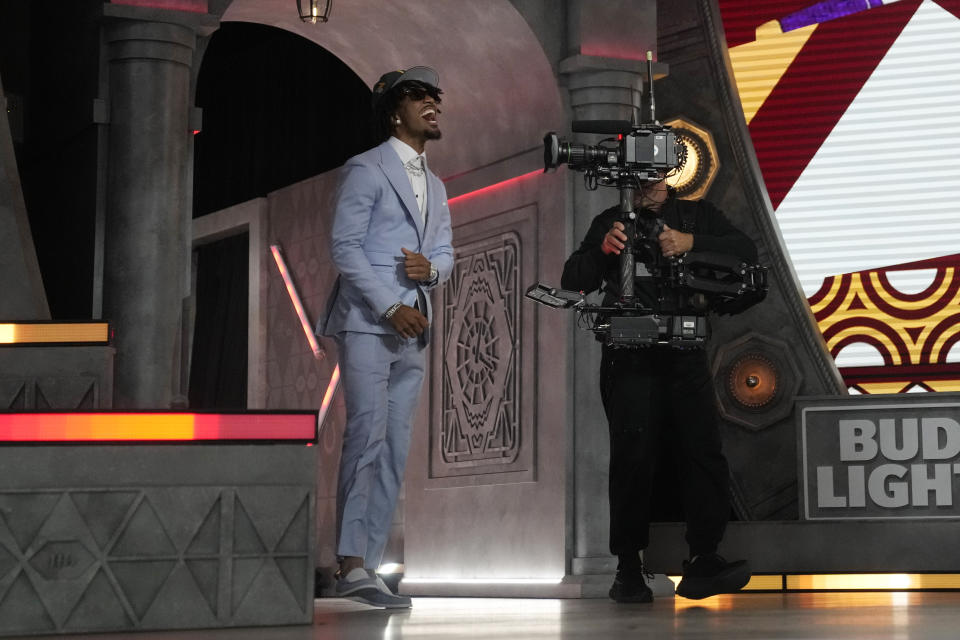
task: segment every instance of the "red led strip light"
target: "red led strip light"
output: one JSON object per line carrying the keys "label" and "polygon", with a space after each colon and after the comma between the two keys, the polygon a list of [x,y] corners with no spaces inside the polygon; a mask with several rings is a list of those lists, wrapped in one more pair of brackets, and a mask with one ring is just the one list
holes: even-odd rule
{"label": "red led strip light", "polygon": [[313,441],[316,437],[316,413],[250,413],[240,414],[156,413],[99,413],[16,413],[0,414],[0,442],[72,442],[95,441],[206,441],[229,440],[282,440]]}
{"label": "red led strip light", "polygon": [[448,199],[448,204],[460,202],[466,199],[484,195],[488,195],[507,188],[523,180],[543,173],[543,170],[535,170],[488,186],[453,197]]}

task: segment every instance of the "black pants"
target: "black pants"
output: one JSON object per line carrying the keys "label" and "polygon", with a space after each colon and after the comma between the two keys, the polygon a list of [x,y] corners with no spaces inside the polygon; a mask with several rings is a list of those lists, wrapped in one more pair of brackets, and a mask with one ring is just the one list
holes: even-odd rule
{"label": "black pants", "polygon": [[729,488],[728,465],[722,453],[714,394],[705,351],[699,350],[686,351],[657,347],[646,349],[611,349],[604,346],[601,367],[601,395],[609,425],[610,440],[609,490],[610,512],[610,550],[615,555],[629,555],[648,546],[653,480],[662,444],[670,447],[677,465],[675,476],[682,485],[683,509],[687,526],[686,537],[691,556],[715,552],[724,532],[729,515]]}

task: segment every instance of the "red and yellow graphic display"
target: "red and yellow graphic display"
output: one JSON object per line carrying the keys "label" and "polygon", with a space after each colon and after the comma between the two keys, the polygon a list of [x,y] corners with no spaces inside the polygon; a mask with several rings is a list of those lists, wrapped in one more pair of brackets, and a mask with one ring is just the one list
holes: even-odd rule
{"label": "red and yellow graphic display", "polygon": [[948,355],[960,339],[960,271],[954,266],[940,266],[928,289],[917,294],[905,295],[891,285],[888,271],[868,271],[827,278],[821,290],[808,300],[831,353],[835,356],[847,345],[860,342],[870,344],[882,358],[882,363],[875,366],[841,367],[841,372],[848,384],[863,393],[895,393],[909,391],[960,391],[960,365],[948,363]]}
{"label": "red and yellow graphic display", "polygon": [[731,65],[758,162],[790,260],[840,372],[852,393],[886,393],[960,390],[960,297],[957,293],[960,268],[960,112],[956,107],[960,73],[960,0],[719,0]]}
{"label": "red and yellow graphic display", "polygon": [[92,441],[115,442],[144,441],[209,441],[232,440],[279,441],[289,440],[311,442],[316,439],[317,423],[316,413],[257,413],[231,414],[171,413],[121,413],[92,412],[88,413],[16,413],[0,414],[0,442],[88,442]]}

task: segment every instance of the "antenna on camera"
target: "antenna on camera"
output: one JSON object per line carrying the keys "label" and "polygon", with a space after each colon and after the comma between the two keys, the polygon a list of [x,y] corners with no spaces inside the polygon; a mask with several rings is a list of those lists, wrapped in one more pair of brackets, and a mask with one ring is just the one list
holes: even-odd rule
{"label": "antenna on camera", "polygon": [[655,107],[654,85],[653,66],[653,60],[652,51],[648,50],[646,53],[647,69],[649,88],[649,100],[650,116],[652,124],[661,124],[656,120]]}

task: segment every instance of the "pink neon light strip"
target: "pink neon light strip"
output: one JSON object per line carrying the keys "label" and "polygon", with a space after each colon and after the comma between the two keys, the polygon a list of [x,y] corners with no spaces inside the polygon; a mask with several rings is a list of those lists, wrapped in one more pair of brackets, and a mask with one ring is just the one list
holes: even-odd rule
{"label": "pink neon light strip", "polygon": [[297,292],[282,254],[279,245],[273,244],[270,248],[274,258],[285,284],[286,289],[298,316],[304,333],[316,359],[320,360],[325,357],[325,353],[319,344],[307,317],[305,309]]}
{"label": "pink neon light strip", "polygon": [[506,188],[525,179],[529,178],[533,176],[542,174],[543,170],[536,170],[496,183],[492,184],[482,188],[448,199],[448,204],[452,204],[470,198],[483,195],[487,195]]}
{"label": "pink neon light strip", "polygon": [[314,440],[316,436],[316,413],[278,414],[116,413],[0,413],[0,442],[70,442],[93,441],[194,441],[239,440]]}
{"label": "pink neon light strip", "polygon": [[318,429],[322,429],[324,424],[325,419],[334,395],[338,387],[340,379],[340,373],[339,364],[337,364],[334,369],[324,395],[318,417]]}

